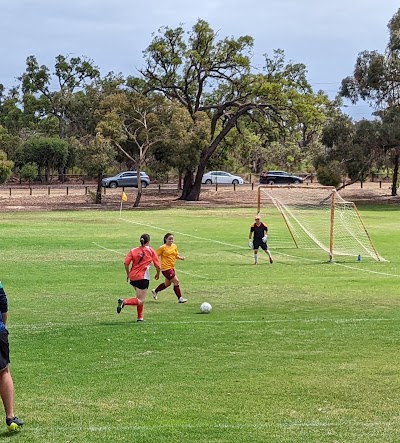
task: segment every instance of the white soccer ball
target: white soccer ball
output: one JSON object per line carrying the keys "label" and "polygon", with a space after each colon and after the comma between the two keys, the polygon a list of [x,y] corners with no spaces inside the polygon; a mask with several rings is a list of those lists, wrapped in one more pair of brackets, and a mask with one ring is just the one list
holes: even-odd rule
{"label": "white soccer ball", "polygon": [[203,302],[200,306],[200,312],[206,314],[211,312],[212,308],[211,304],[207,302]]}

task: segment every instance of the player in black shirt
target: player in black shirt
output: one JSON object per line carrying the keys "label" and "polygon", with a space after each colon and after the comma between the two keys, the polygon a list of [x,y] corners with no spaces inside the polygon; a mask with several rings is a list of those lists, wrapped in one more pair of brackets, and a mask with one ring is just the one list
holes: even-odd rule
{"label": "player in black shirt", "polygon": [[259,216],[256,216],[255,222],[251,227],[249,237],[249,247],[254,250],[254,264],[257,265],[258,263],[258,248],[260,247],[268,254],[271,265],[273,262],[272,256],[268,248],[267,241],[267,237],[268,227],[263,223],[261,221]]}

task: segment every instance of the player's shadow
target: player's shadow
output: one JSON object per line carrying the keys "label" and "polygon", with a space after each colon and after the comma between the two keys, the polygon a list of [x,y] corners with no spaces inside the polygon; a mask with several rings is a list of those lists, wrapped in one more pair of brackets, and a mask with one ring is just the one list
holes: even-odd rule
{"label": "player's shadow", "polygon": [[7,439],[17,437],[21,431],[16,431],[12,432],[8,431],[5,431],[0,433],[0,439]]}

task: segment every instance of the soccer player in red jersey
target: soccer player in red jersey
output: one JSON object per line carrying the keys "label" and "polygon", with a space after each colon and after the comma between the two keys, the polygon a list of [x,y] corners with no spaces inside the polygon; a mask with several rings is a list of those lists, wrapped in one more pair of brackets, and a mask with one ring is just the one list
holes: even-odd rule
{"label": "soccer player in red jersey", "polygon": [[136,293],[136,297],[125,299],[118,299],[117,311],[118,315],[124,307],[128,305],[133,305],[137,307],[137,322],[143,322],[144,303],[149,285],[150,273],[150,267],[153,262],[156,269],[155,279],[158,280],[160,272],[160,263],[157,255],[154,249],[150,247],[150,236],[147,234],[143,234],[140,238],[141,246],[131,249],[124,260],[124,264],[128,281],[135,289]]}

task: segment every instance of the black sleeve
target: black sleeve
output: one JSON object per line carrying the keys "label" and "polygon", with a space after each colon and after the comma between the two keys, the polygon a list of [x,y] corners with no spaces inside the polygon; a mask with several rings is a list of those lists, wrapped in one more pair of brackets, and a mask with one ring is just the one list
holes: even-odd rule
{"label": "black sleeve", "polygon": [[0,311],[1,313],[5,313],[8,312],[8,302],[6,294],[3,288],[0,283]]}

